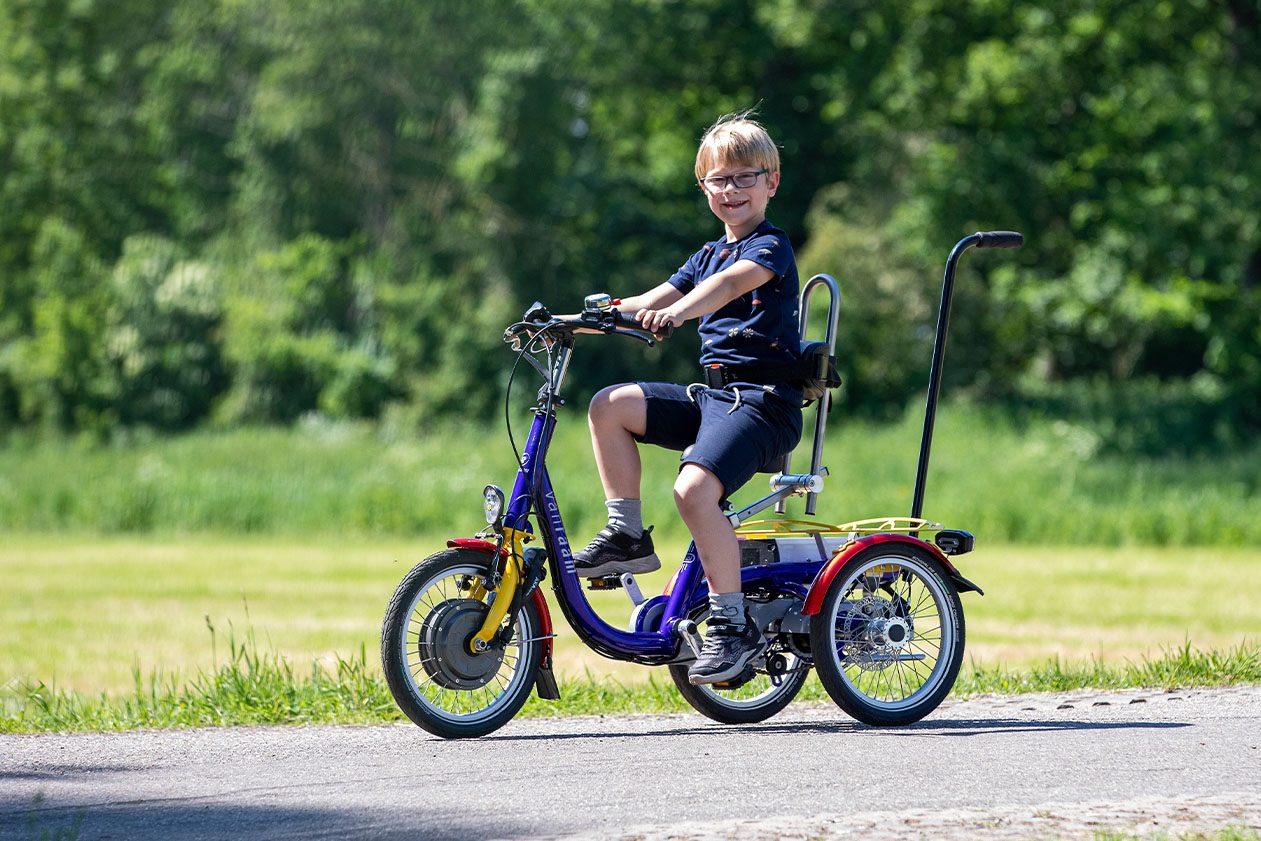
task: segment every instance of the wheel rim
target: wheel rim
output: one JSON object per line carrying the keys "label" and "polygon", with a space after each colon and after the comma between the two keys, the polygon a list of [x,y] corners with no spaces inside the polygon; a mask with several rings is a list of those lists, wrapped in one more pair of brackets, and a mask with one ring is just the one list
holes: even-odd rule
{"label": "wheel rim", "polygon": [[[405,629],[399,642],[407,688],[412,698],[436,717],[450,723],[475,724],[491,718],[515,700],[522,685],[534,677],[526,673],[527,646],[538,645],[528,611],[520,611],[514,624],[512,637],[502,651],[474,656],[462,649],[463,631],[480,623],[470,622],[471,583],[485,583],[485,570],[472,564],[443,569],[427,580],[418,588],[405,613]],[[487,665],[479,663],[480,657],[496,657]],[[431,616],[441,624],[446,616],[448,624],[436,628]]]}
{"label": "wheel rim", "polygon": [[834,661],[846,686],[868,704],[886,712],[898,712],[910,709],[935,692],[946,678],[956,639],[956,627],[947,595],[937,576],[921,561],[911,557],[887,556],[875,559],[858,569],[842,584],[841,597],[834,600],[829,623],[835,632]]}
{"label": "wheel rim", "polygon": [[796,692],[792,684],[799,676],[798,671],[805,672],[809,667],[804,660],[791,652],[787,652],[788,670],[782,677],[779,685],[775,685],[764,671],[764,656],[757,658],[751,666],[756,666],[754,677],[741,685],[725,689],[713,684],[701,684],[696,686],[697,690],[717,703],[731,709],[742,710],[755,709],[776,701],[782,692]]}

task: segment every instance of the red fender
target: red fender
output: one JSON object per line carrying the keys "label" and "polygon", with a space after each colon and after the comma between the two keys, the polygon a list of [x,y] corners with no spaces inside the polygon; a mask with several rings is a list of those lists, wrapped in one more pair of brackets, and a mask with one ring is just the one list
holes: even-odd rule
{"label": "red fender", "polygon": [[[551,670],[553,649],[553,626],[549,609],[541,588],[536,588],[531,596],[540,617],[541,625],[541,636],[545,637],[543,656],[540,667]],[[482,552],[486,554],[494,554],[496,547],[495,543],[479,538],[459,538],[447,540],[448,548],[459,548]]]}
{"label": "red fender", "polygon": [[823,599],[829,587],[844,565],[856,554],[868,548],[884,543],[902,543],[916,546],[928,551],[941,562],[950,576],[958,575],[957,571],[940,548],[933,544],[906,534],[896,533],[881,533],[862,537],[848,544],[830,561],[822,568],[811,585],[802,611],[803,615],[815,615],[821,610]]}

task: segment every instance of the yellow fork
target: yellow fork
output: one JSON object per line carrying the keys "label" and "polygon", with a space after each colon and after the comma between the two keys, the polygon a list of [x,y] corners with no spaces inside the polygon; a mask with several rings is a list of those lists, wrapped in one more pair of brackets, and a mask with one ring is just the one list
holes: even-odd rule
{"label": "yellow fork", "polygon": [[492,637],[497,633],[521,581],[523,546],[526,541],[532,537],[529,533],[514,529],[505,529],[504,534],[505,540],[510,547],[505,570],[488,613],[480,629],[469,641],[469,652],[476,654],[486,650]]}

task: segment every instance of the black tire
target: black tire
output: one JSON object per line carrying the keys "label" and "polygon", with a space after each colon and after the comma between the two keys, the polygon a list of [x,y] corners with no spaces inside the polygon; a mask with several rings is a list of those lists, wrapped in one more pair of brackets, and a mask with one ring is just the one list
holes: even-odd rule
{"label": "black tire", "polygon": [[834,701],[853,718],[873,726],[899,726],[916,722],[933,711],[952,689],[963,659],[965,636],[964,617],[958,593],[938,559],[924,549],[906,544],[885,544],[865,550],[846,563],[827,590],[821,608],[811,621],[811,649],[821,682]]}
{"label": "black tire", "polygon": [[434,735],[447,739],[477,737],[493,732],[516,715],[534,687],[543,649],[541,618],[532,601],[527,601],[514,619],[514,637],[503,649],[478,655],[469,654],[462,643],[479,624],[487,609],[466,585],[487,579],[490,556],[473,550],[451,549],[428,557],[411,570],[396,589],[387,609],[382,629],[381,656],[387,683],[397,704],[412,722]]}
{"label": "black tire", "polygon": [[[794,657],[790,662],[792,670],[783,676],[779,686],[774,686],[766,674],[759,671],[748,683],[729,689],[720,689],[710,685],[692,685],[688,679],[688,664],[676,664],[668,666],[670,675],[683,698],[696,710],[710,719],[726,724],[746,724],[764,721],[779,713],[795,698],[808,678],[809,666],[800,658]],[[709,611],[705,610],[691,618],[699,624],[703,621]]]}

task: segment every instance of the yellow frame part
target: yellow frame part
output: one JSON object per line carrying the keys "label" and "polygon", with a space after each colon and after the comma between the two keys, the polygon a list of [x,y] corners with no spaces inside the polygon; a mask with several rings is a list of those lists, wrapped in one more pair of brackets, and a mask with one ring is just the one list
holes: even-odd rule
{"label": "yellow frame part", "polygon": [[495,595],[488,613],[480,629],[469,641],[469,649],[471,653],[480,653],[476,646],[477,640],[487,644],[498,631],[521,581],[523,545],[534,536],[525,531],[514,529],[504,529],[504,541],[510,546],[503,576],[498,587],[494,589]]}
{"label": "yellow frame part", "polygon": [[838,525],[792,519],[752,521],[741,525],[736,531],[737,536],[752,539],[762,539],[797,535],[832,534],[844,534],[853,535],[900,532],[940,531],[944,528],[941,524],[917,518],[894,516],[854,521]]}

